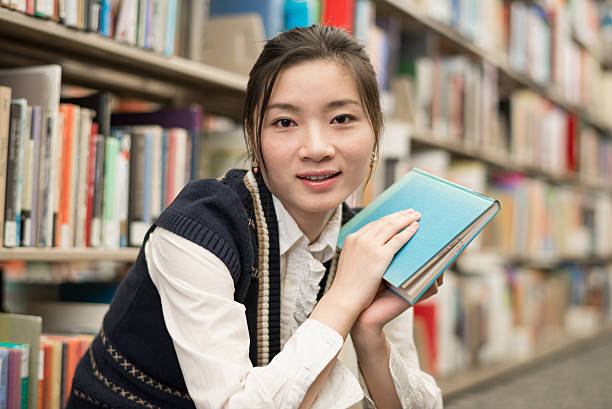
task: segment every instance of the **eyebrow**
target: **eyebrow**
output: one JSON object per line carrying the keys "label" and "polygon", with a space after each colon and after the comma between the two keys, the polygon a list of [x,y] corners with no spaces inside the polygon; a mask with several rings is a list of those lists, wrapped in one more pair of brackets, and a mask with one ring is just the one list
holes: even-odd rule
{"label": "eyebrow", "polygon": [[[336,108],[345,106],[350,105],[356,105],[360,106],[360,103],[358,101],[351,99],[341,99],[339,100],[335,100],[330,102],[325,105],[325,108],[329,109],[330,108]],[[284,110],[290,111],[298,113],[302,111],[299,107],[289,103],[276,103],[270,104],[267,108],[267,110],[275,109]]]}

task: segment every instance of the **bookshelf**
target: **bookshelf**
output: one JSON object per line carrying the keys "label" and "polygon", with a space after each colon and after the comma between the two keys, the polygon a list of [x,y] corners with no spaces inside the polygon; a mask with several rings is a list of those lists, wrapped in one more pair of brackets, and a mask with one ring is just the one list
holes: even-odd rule
{"label": "bookshelf", "polygon": [[435,136],[432,132],[425,130],[416,131],[410,135],[410,139],[414,146],[418,148],[438,148],[450,152],[458,157],[477,160],[494,169],[500,169],[506,171],[518,172],[530,176],[542,178],[552,183],[561,184],[569,184],[588,189],[597,191],[612,192],[612,185],[606,184],[589,183],[582,180],[574,173],[556,174],[531,166],[527,166],[514,162],[505,155],[501,155],[490,152],[480,148],[467,146],[465,144],[441,139]]}
{"label": "bookshelf", "polygon": [[439,36],[440,40],[448,44],[453,49],[489,63],[498,68],[501,75],[500,81],[508,83],[511,88],[521,87],[531,89],[540,95],[569,112],[577,114],[580,118],[594,127],[604,132],[612,132],[612,123],[596,113],[591,112],[585,108],[568,102],[555,88],[539,84],[528,76],[512,68],[507,57],[503,53],[488,51],[469,40],[459,31],[420,12],[418,7],[410,2],[399,0],[376,0],[377,11],[384,15],[390,15],[399,16],[405,27],[409,27],[413,30],[426,30]]}
{"label": "bookshelf", "polygon": [[14,260],[31,261],[65,262],[74,261],[91,261],[106,260],[124,262],[133,262],[137,258],[139,248],[126,248],[114,250],[93,248],[31,248],[25,247],[23,248],[4,248],[0,249],[0,261],[10,261]]}
{"label": "bookshelf", "polygon": [[104,88],[123,95],[136,96],[156,101],[173,103],[198,102],[211,112],[239,117],[248,78],[231,72],[178,57],[166,57],[147,50],[137,48],[91,32],[78,31],[54,22],[37,18],[4,8],[0,8],[0,46],[5,64],[18,66],[45,63],[59,63],[62,67],[63,79],[70,83],[95,88]]}

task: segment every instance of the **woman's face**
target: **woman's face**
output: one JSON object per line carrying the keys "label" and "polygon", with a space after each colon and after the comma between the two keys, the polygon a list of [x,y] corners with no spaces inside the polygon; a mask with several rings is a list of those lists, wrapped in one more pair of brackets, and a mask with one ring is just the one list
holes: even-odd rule
{"label": "woman's face", "polygon": [[294,218],[308,217],[312,214],[325,214],[334,209],[358,187],[365,176],[368,169],[375,139],[374,134],[364,110],[355,82],[348,70],[338,63],[318,60],[299,64],[281,71],[274,86],[262,126],[261,146],[265,167],[263,174],[267,185],[272,193],[281,200],[286,208]]}

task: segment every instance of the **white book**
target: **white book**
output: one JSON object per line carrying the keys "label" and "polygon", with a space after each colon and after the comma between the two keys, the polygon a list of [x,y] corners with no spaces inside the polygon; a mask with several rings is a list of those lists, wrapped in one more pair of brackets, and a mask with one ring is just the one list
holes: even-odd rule
{"label": "white book", "polygon": [[87,200],[88,170],[90,151],[90,141],[92,121],[95,112],[89,109],[81,108],[81,119],[79,137],[79,146],[78,168],[76,186],[75,217],[74,242],[75,247],[85,247],[86,243],[85,236],[86,232]]}
{"label": "white book", "polygon": [[137,45],[138,14],[139,10],[138,8],[139,4],[138,0],[121,0],[115,31],[115,39],[119,41],[123,41],[131,45]]}
{"label": "white book", "polygon": [[52,17],[54,14],[54,0],[37,0],[35,3],[35,14],[44,17]]}

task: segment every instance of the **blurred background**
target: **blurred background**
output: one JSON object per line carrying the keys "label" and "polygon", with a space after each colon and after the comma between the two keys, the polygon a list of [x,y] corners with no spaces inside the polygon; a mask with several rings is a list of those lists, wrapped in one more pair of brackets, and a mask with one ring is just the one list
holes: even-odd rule
{"label": "blurred background", "polygon": [[[240,116],[249,70],[267,38],[294,27],[320,23],[344,28],[367,48],[380,82],[385,120],[381,157],[370,183],[350,197],[351,205],[364,205],[414,166],[501,200],[503,210],[447,271],[439,295],[415,306],[415,336],[422,368],[438,378],[448,407],[611,407],[609,354],[612,341],[612,2],[591,0],[57,0],[2,0],[0,10],[0,220],[2,289],[0,298],[3,311],[42,316],[42,332],[69,334],[81,342],[75,351],[84,351],[92,333],[96,333],[116,286],[134,260],[147,228],[190,179],[220,176],[231,167],[248,167]],[[61,392],[69,389],[70,376],[50,381],[44,375],[39,382],[59,382]],[[0,327],[0,337],[10,338],[8,327]],[[73,372],[74,359],[66,361],[65,370]],[[58,344],[43,338],[50,352]],[[65,394],[59,394],[54,403],[59,409]]]}

